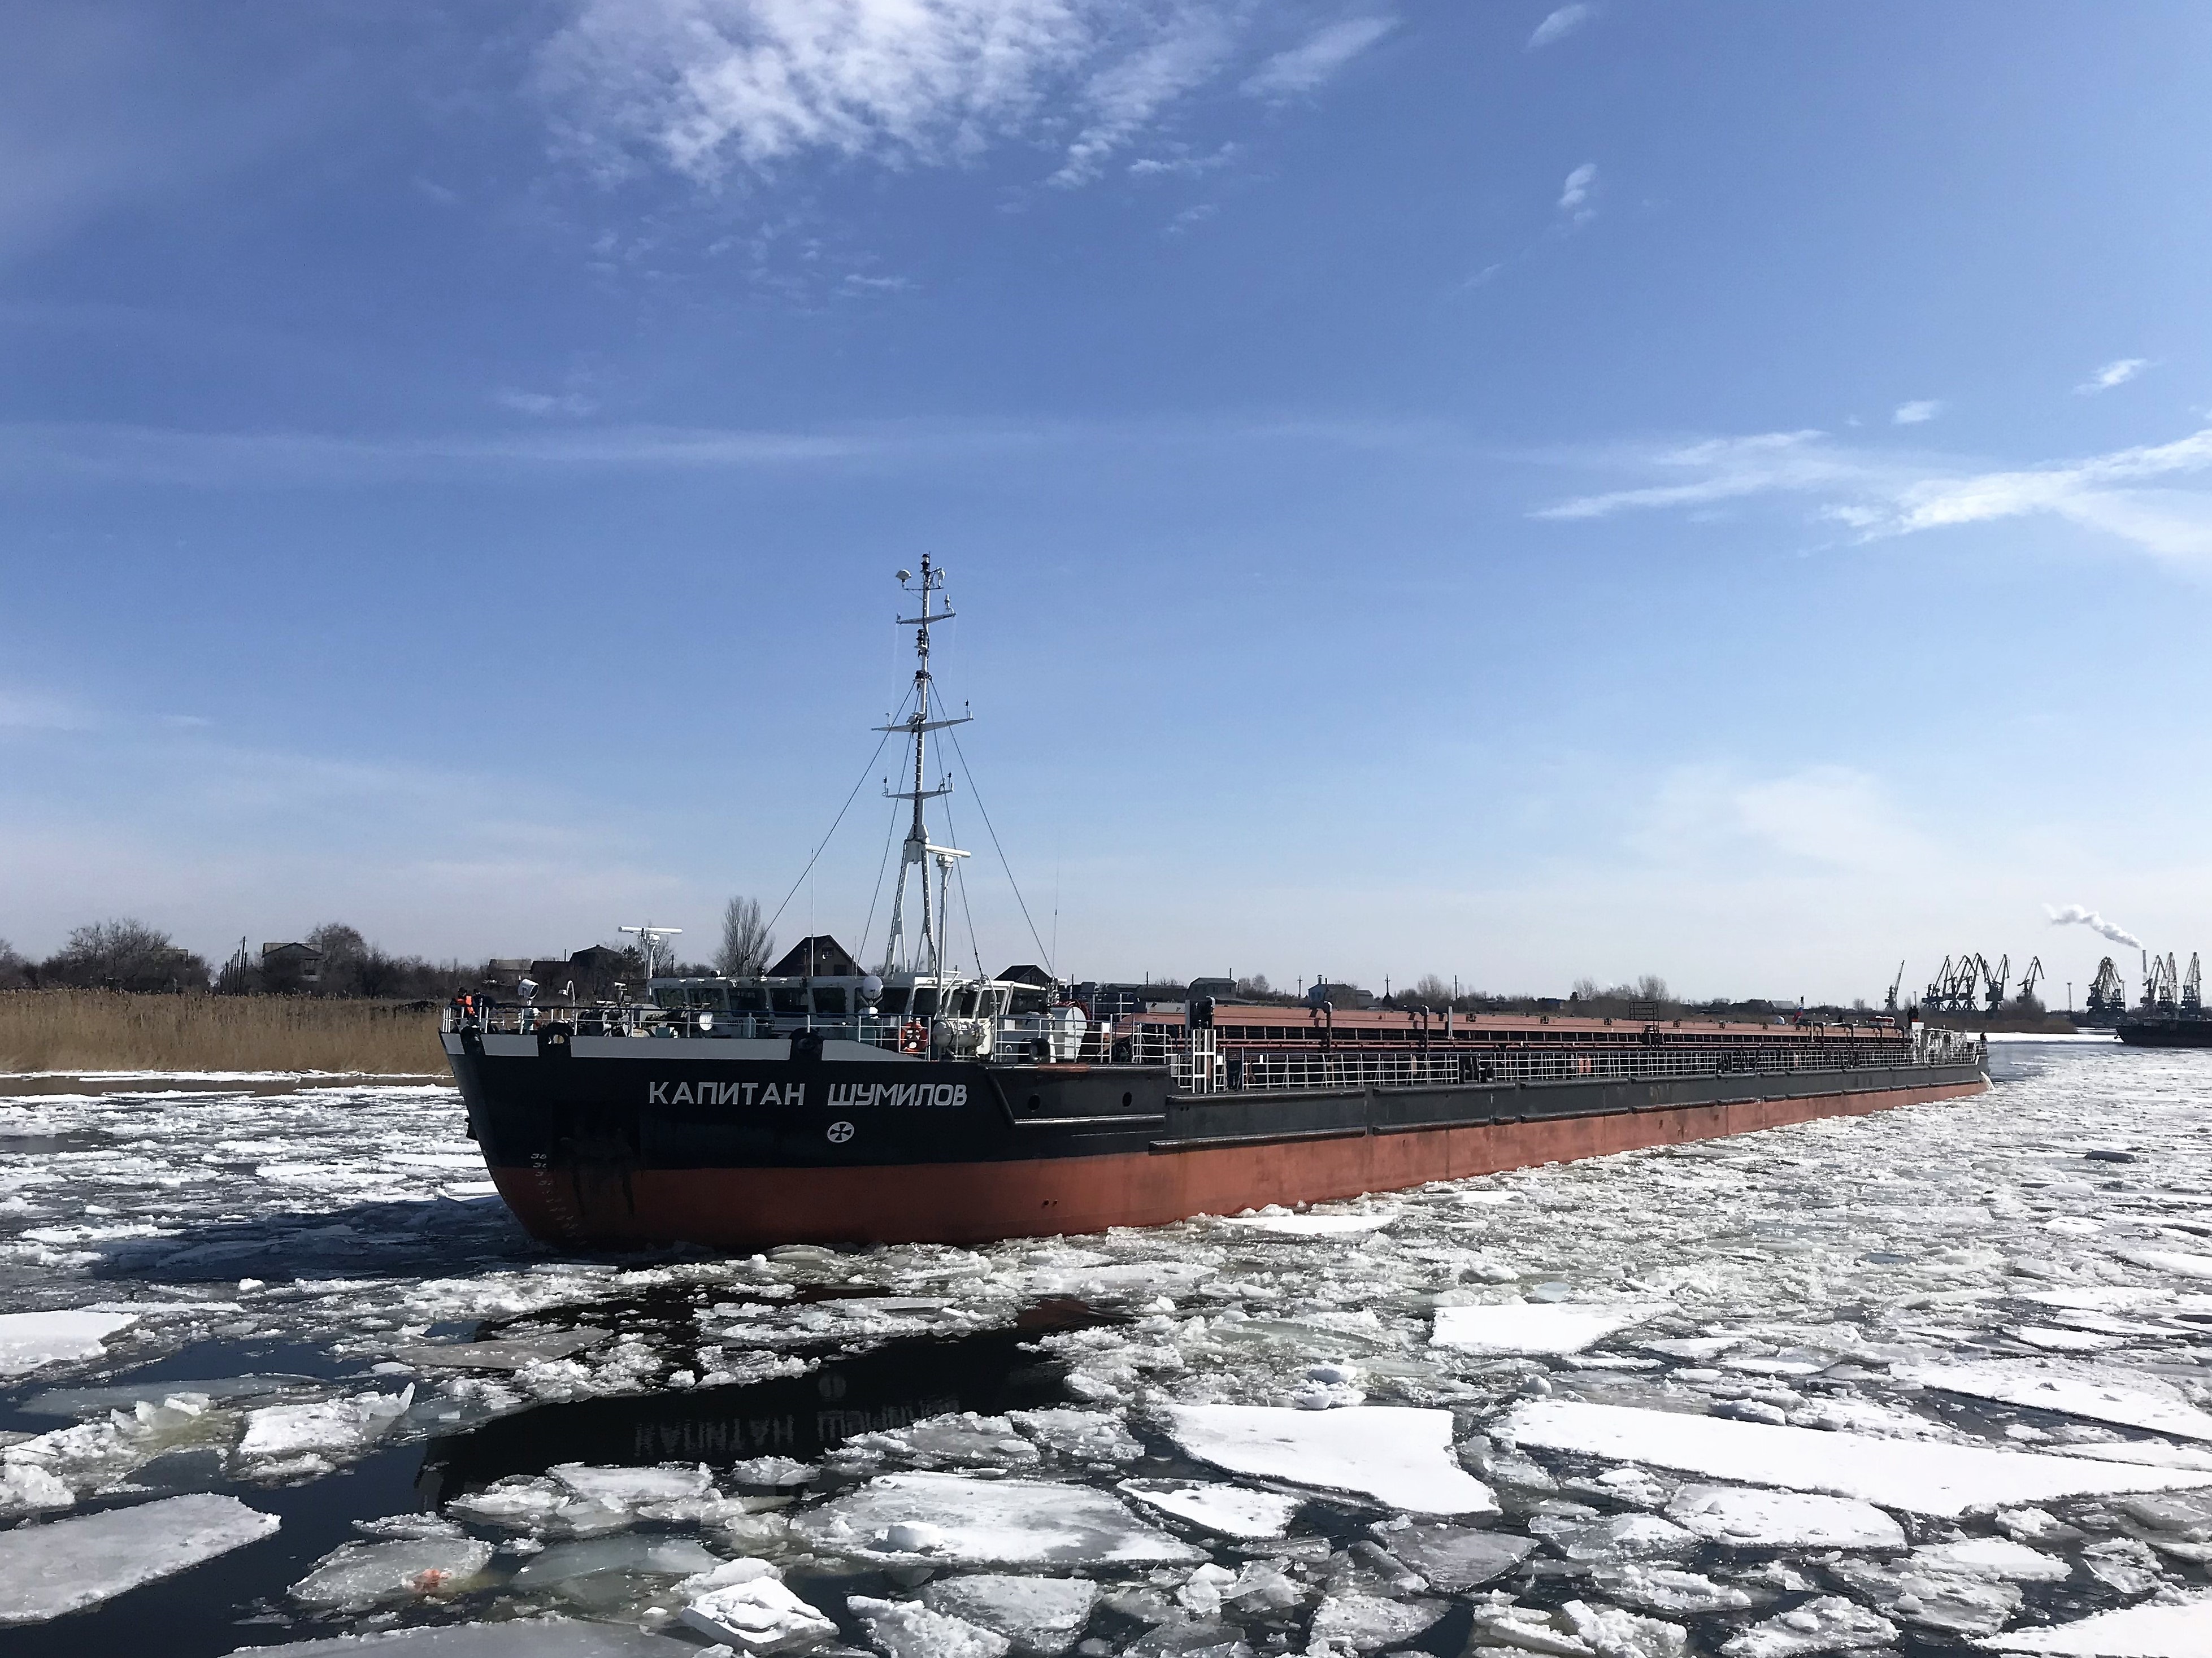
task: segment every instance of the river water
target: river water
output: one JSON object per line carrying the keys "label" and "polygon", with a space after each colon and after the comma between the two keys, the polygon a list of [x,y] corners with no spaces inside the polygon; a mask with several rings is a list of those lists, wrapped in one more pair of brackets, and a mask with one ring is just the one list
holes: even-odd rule
{"label": "river water", "polygon": [[[2021,1043],[1997,1050],[1994,1091],[1979,1098],[1279,1212],[988,1248],[788,1248],[751,1257],[562,1258],[523,1237],[485,1183],[453,1090],[151,1079],[116,1090],[0,1097],[0,1314],[97,1314],[90,1327],[15,1319],[0,1361],[0,1617],[12,1546],[43,1527],[41,1560],[131,1576],[129,1551],[79,1521],[193,1493],[217,1493],[280,1522],[264,1535],[76,1611],[0,1628],[0,1654],[150,1652],[185,1658],[382,1631],[446,1630],[361,1650],[701,1651],[718,1637],[684,1609],[755,1571],[796,1597],[754,1644],[911,1658],[1255,1656],[1384,1650],[1777,1658],[1822,1650],[1931,1652],[2070,1625],[2083,1651],[2165,1650],[2128,1631],[2163,1606],[2211,1636],[2212,1313],[2212,1055]],[[486,1647],[482,1625],[538,1619],[539,1647]],[[1328,1430],[1348,1424],[1383,1436],[1336,1468]]]}

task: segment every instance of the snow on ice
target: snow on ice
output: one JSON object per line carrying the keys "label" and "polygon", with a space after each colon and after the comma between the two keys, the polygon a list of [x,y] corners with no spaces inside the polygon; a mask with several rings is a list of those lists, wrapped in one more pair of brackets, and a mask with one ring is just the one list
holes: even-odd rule
{"label": "snow on ice", "polygon": [[1063,1566],[1163,1564],[1202,1559],[1199,1552],[1141,1522],[1109,1494],[1091,1488],[1017,1479],[985,1480],[953,1473],[918,1473],[880,1476],[856,1491],[794,1517],[794,1528],[818,1549],[864,1559],[917,1564]]}
{"label": "snow on ice", "polygon": [[1387,1507],[1422,1514],[1459,1515],[1496,1513],[1491,1489],[1461,1468],[1452,1455],[1452,1416],[1444,1411],[1380,1406],[1312,1412],[1265,1406],[1207,1405],[1170,1407],[1170,1432],[1184,1450],[1197,1459],[1246,1476],[1368,1497]]}
{"label": "snow on ice", "polygon": [[1662,1303],[1589,1304],[1507,1302],[1503,1303],[1439,1307],[1431,1344],[1477,1352],[1499,1354],[1561,1354],[1579,1352],[1600,1340],[1649,1321],[1668,1309]]}
{"label": "snow on ice", "polygon": [[21,1525],[0,1535],[0,1626],[40,1622],[104,1601],[137,1586],[176,1573],[266,1536],[278,1528],[279,1520],[227,1496],[196,1492],[88,1515]]}
{"label": "snow on ice", "polygon": [[2115,1368],[2031,1360],[1999,1360],[1965,1364],[1897,1366],[1892,1373],[1904,1380],[1948,1392],[2198,1440],[2212,1440],[2212,1414],[2193,1408],[2178,1387],[2162,1378]]}
{"label": "snow on ice", "polygon": [[138,1314],[125,1311],[82,1309],[0,1314],[0,1376],[15,1376],[52,1363],[96,1357],[102,1354],[106,1339],[137,1321]]}
{"label": "snow on ice", "polygon": [[1123,1480],[1117,1488],[1141,1505],[1222,1536],[1247,1540],[1280,1537],[1305,1503],[1302,1497],[1221,1484]]}
{"label": "snow on ice", "polygon": [[1517,1406],[1505,1425],[1505,1432],[1522,1445],[1648,1462],[1711,1476],[1843,1496],[1917,1514],[1954,1518],[1970,1509],[2033,1503],[2056,1497],[2212,1485],[2212,1473],[2154,1469],[1978,1447],[1883,1440],[1851,1433],[1796,1428],[1658,1410],[1544,1400]]}
{"label": "snow on ice", "polygon": [[2051,1627],[2020,1630],[1984,1638],[1978,1644],[1996,1650],[2067,1655],[2070,1658],[2206,1658],[2212,1654],[2212,1595],[2198,1594],[2167,1604],[2142,1606],[2105,1613]]}

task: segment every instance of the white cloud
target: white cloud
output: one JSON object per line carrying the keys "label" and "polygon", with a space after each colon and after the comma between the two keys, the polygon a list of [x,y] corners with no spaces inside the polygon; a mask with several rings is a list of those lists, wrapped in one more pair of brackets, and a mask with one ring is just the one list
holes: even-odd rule
{"label": "white cloud", "polygon": [[1864,771],[1822,763],[1770,778],[1748,777],[1727,766],[1679,767],[1662,781],[1649,810],[1647,824],[1634,838],[1644,852],[1678,862],[1719,859],[1738,867],[1747,854],[1840,870],[1869,871],[1909,867],[1926,852],[1923,838],[1909,824],[1880,781]]}
{"label": "white cloud", "polygon": [[1271,57],[1243,85],[1247,94],[1267,97],[1294,95],[1314,90],[1396,27],[1396,19],[1377,15],[1346,19],[1321,28],[1304,43]]}
{"label": "white cloud", "polygon": [[[1009,137],[1060,144],[1063,155],[1051,181],[1066,186],[1096,178],[1108,158],[1190,94],[1255,56],[1246,37],[1256,11],[1244,0],[1165,0],[1139,8],[1103,0],[584,0],[540,53],[538,82],[554,105],[564,139],[607,172],[625,172],[644,156],[708,185],[818,154],[896,167],[960,162]],[[1394,20],[1373,15],[1341,20],[1262,61],[1243,84],[1255,95],[1279,96],[1312,89],[1388,32]]]}
{"label": "white cloud", "polygon": [[2124,358],[2107,363],[2097,370],[2085,381],[2074,388],[2077,394],[2092,395],[2118,386],[2136,378],[2148,364],[2148,360],[2140,358]]}
{"label": "white cloud", "polygon": [[510,389],[499,392],[493,399],[498,405],[517,412],[540,417],[556,416],[582,417],[595,412],[598,405],[591,399],[576,392],[559,395]]}
{"label": "white cloud", "polygon": [[1907,402],[1899,405],[1893,413],[1893,422],[1900,426],[1923,423],[1936,418],[1944,405],[1938,400],[1927,399]]}
{"label": "white cloud", "polygon": [[1589,204],[1596,183],[1598,170],[1595,162],[1586,162],[1573,169],[1565,180],[1558,204],[1560,210],[1570,214],[1577,223],[1584,222],[1595,216],[1595,209]]}
{"label": "white cloud", "polygon": [[1544,17],[1532,33],[1527,44],[1528,50],[1539,49],[1552,44],[1572,33],[1589,21],[1597,10],[1595,5],[1577,2],[1555,9]]}
{"label": "white cloud", "polygon": [[1783,493],[1814,497],[1820,517],[1855,529],[1869,539],[2032,516],[2050,516],[2119,538],[2158,558],[2194,568],[2212,568],[2212,490],[2175,487],[2165,482],[2212,470],[2212,428],[2165,444],[2134,447],[2073,461],[2010,471],[1937,470],[1923,460],[1844,447],[1811,430],[1719,440],[1636,455],[1632,464],[1684,480],[1623,489],[1573,499],[1536,510],[1536,517],[1562,519],[1592,519],[1626,510],[1685,507]]}

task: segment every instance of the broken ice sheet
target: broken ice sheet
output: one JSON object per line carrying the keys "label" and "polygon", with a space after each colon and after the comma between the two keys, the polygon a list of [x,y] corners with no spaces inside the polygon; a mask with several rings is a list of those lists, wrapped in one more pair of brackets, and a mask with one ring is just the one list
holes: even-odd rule
{"label": "broken ice sheet", "polygon": [[1448,1593],[1461,1593],[1510,1571],[1537,1546],[1532,1539],[1445,1523],[1399,1519],[1370,1526],[1370,1534],[1396,1559],[1427,1581],[1431,1588]]}
{"label": "broken ice sheet", "polygon": [[899,1603],[854,1594],[848,1598],[848,1609],[860,1620],[872,1643],[890,1658],[1004,1658],[1011,1645],[1007,1637],[962,1618],[915,1603]]}
{"label": "broken ice sheet", "polygon": [[1800,1658],[1800,1655],[1858,1650],[1885,1646],[1898,1635],[1896,1626],[1882,1617],[1838,1595],[1814,1599],[1733,1636],[1720,1649],[1726,1658]]}
{"label": "broken ice sheet", "polygon": [[1306,1498],[1222,1484],[1151,1480],[1123,1480],[1117,1489],[1144,1506],[1219,1535],[1249,1540],[1280,1537],[1305,1503]]}
{"label": "broken ice sheet", "polygon": [[129,1311],[65,1310],[0,1314],[0,1376],[16,1376],[50,1364],[100,1357],[105,1351],[105,1339],[138,1321],[138,1315]]}
{"label": "broken ice sheet", "polygon": [[1977,1644],[1995,1650],[2060,1655],[2069,1658],[2212,1658],[2212,1594],[2197,1594],[2170,1603],[2139,1606],[2043,1628],[2017,1629],[1984,1638]]}
{"label": "broken ice sheet", "polygon": [[1328,1595],[1315,1612],[1311,1625],[1311,1640],[1316,1647],[1344,1648],[1364,1654],[1407,1643],[1437,1621],[1446,1609],[1445,1601],[1426,1598],[1399,1599],[1371,1594]]}
{"label": "broken ice sheet", "polygon": [[1899,1561],[1840,1560],[1827,1566],[1829,1575],[1897,1622],[1951,1635],[1972,1637],[1994,1633],[2009,1621],[2023,1603],[2022,1592],[2003,1578],[1924,1570],[1916,1560]]}
{"label": "broken ice sheet", "polygon": [[1855,1434],[1771,1425],[1642,1408],[1545,1399],[1518,1405],[1501,1431],[1522,1445],[1654,1464],[1717,1478],[1859,1498],[1892,1509],[1952,1518],[1971,1508],[2018,1505],[2067,1496],[2212,1485],[2212,1473],[2145,1468],[1969,1446],[1877,1439]]}
{"label": "broken ice sheet", "polygon": [[397,1394],[369,1393],[304,1405],[269,1406],[252,1412],[234,1455],[248,1478],[283,1479],[300,1472],[319,1473],[364,1454],[407,1411],[415,1394],[411,1386]]}
{"label": "broken ice sheet", "polygon": [[1904,1547],[1906,1539],[1899,1524],[1880,1509],[1850,1499],[1802,1493],[1697,1485],[1684,1486],[1666,1507],[1667,1517],[1707,1540],[1735,1547],[1877,1549]]}
{"label": "broken ice sheet", "polygon": [[1360,1212],[1291,1212],[1276,1206],[1264,1210],[1218,1218],[1218,1224],[1245,1230],[1284,1236],[1319,1237],[1354,1236],[1384,1230],[1399,1218],[1396,1208]]}
{"label": "broken ice sheet", "polygon": [[1499,1510],[1489,1488],[1460,1467],[1452,1451],[1453,1418],[1449,1412],[1396,1406],[1361,1406],[1311,1412],[1278,1407],[1211,1405],[1168,1407],[1171,1436],[1188,1455],[1236,1473],[1311,1488],[1369,1497],[1394,1509],[1434,1515],[1494,1515]]}
{"label": "broken ice sheet", "polygon": [[1756,1604],[1753,1595],[1736,1585],[1721,1583],[1696,1572],[1656,1564],[1631,1562],[1596,1567],[1590,1575],[1591,1586],[1607,1598],[1649,1611],[1689,1616],[1712,1612],[1747,1610]]}
{"label": "broken ice sheet", "polygon": [[436,1535],[377,1542],[345,1544],[322,1558],[307,1576],[291,1586],[292,1597],[307,1606],[359,1611],[386,1600],[406,1600],[458,1592],[486,1565],[494,1552],[490,1544],[459,1535]]}
{"label": "broken ice sheet", "polygon": [[2187,1438],[2212,1441],[2212,1415],[2193,1408],[2178,1387],[2160,1377],[2119,1367],[2035,1360],[1995,1360],[1966,1364],[1899,1365],[1893,1370],[1897,1378],[1944,1391]]}
{"label": "broken ice sheet", "polygon": [[21,1525],[0,1534],[0,1625],[41,1622],[105,1600],[143,1583],[173,1574],[274,1533],[280,1521],[228,1496],[195,1493],[88,1515]]}
{"label": "broken ice sheet", "polygon": [[819,1550],[868,1560],[983,1566],[1170,1564],[1203,1559],[1200,1552],[1140,1521],[1110,1495],[1088,1487],[1018,1479],[981,1479],[953,1473],[919,1473],[881,1476],[854,1491],[792,1516],[792,1529]]}
{"label": "broken ice sheet", "polygon": [[1143,1446],[1130,1434],[1119,1413],[1054,1407],[1009,1412],[1009,1419],[1044,1449],[1067,1458],[1095,1461],[1123,1462],[1133,1461],[1143,1455]]}
{"label": "broken ice sheet", "polygon": [[1666,1303],[1510,1303],[1437,1308],[1431,1345],[1479,1353],[1540,1355],[1577,1353],[1599,1341],[1671,1310]]}
{"label": "broken ice sheet", "polygon": [[1098,1599],[1098,1585],[1086,1579],[979,1574],[931,1581],[922,1590],[925,1604],[933,1611],[964,1619],[1006,1637],[1024,1658],[1056,1658],[1080,1638]]}
{"label": "broken ice sheet", "polygon": [[808,1650],[835,1637],[836,1626],[817,1609],[791,1591],[771,1564],[758,1559],[744,1558],[728,1562],[709,1573],[686,1581],[678,1588],[692,1597],[680,1616],[685,1624],[746,1654],[766,1655]]}

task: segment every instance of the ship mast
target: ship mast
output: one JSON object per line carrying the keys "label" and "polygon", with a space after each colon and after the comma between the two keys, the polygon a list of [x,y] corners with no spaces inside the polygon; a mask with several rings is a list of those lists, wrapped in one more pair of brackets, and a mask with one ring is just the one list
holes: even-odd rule
{"label": "ship mast", "polygon": [[[931,611],[931,594],[942,593],[945,573],[924,554],[920,579],[920,616],[897,619],[899,624],[916,627],[914,710],[903,723],[875,729],[908,733],[913,744],[911,790],[885,790],[885,798],[912,801],[912,817],[904,843],[882,972],[903,971],[942,976],[947,890],[954,860],[969,856],[964,850],[930,843],[925,827],[924,801],[952,793],[949,777],[935,789],[925,788],[925,737],[930,732],[969,721],[969,717],[931,719],[933,681],[929,670],[930,627],[955,615],[947,605]],[[905,961],[900,959],[904,937],[903,908],[910,869],[917,871],[921,909],[921,929]],[[939,869],[939,893],[933,914],[927,863],[934,857]],[[903,569],[897,574],[902,588],[914,579]]]}

